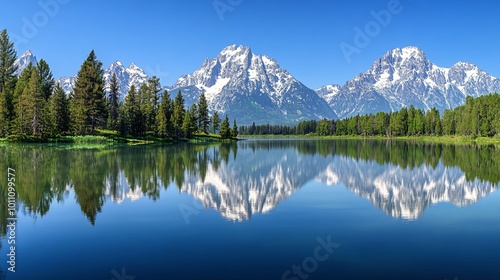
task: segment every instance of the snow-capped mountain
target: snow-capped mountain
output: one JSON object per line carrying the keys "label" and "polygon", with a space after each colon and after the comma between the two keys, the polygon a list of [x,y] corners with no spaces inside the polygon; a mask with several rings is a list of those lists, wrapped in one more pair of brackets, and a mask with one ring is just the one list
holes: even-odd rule
{"label": "snow-capped mountain", "polygon": [[20,75],[25,68],[31,63],[34,66],[38,64],[38,61],[35,55],[29,50],[28,50],[20,56],[15,62],[15,64],[18,68],[16,72],[15,73],[16,75]]}
{"label": "snow-capped mountain", "polygon": [[[117,76],[120,88],[120,98],[122,101],[133,84],[137,89],[143,84],[147,82],[148,76],[142,69],[133,63],[127,68],[119,61],[117,61],[113,63],[112,62],[111,66],[104,71],[104,77],[106,84],[106,91],[109,92],[110,82],[114,72]],[[74,87],[76,80],[76,75],[68,78],[64,77],[57,80],[56,83],[59,82],[66,93],[69,94]]]}
{"label": "snow-capped mountain", "polygon": [[109,92],[110,86],[110,82],[114,72],[118,79],[120,87],[120,98],[123,99],[126,95],[133,84],[137,90],[142,84],[146,83],[149,77],[142,69],[133,63],[126,69],[121,62],[117,61],[112,64],[109,68],[105,70],[104,76],[106,83],[106,91]]}
{"label": "snow-capped mountain", "polygon": [[375,113],[381,111],[395,111],[412,104],[416,107],[427,110],[434,107],[440,110],[457,107],[464,103],[466,96],[477,96],[500,91],[500,80],[479,69],[476,65],[464,62],[459,62],[449,68],[445,68],[437,66],[428,60],[424,52],[416,47],[406,47],[401,49],[397,48],[388,52],[381,58],[375,61],[368,71],[357,76],[341,87],[334,85],[327,86],[317,90],[318,94],[325,98],[332,109],[342,118],[362,114]]}
{"label": "snow-capped mountain", "polygon": [[62,77],[58,79],[57,79],[55,83],[60,85],[66,94],[69,95],[71,91],[72,91],[74,87],[76,82],[77,77],[76,75],[68,78],[66,77]]}
{"label": "snow-capped mountain", "polygon": [[253,54],[249,47],[232,45],[227,47],[214,59],[206,59],[200,68],[191,74],[182,76],[170,89],[174,95],[179,89],[183,93],[188,105],[198,100],[203,91],[206,96],[211,110],[216,110],[233,118],[237,118],[240,124],[263,123],[294,123],[304,120],[327,118],[332,119],[337,117],[329,107],[327,103],[312,90],[305,86],[286,71],[282,69],[276,61],[266,56]]}
{"label": "snow-capped mountain", "polygon": [[340,93],[341,87],[337,85],[327,85],[323,87],[322,87],[317,90],[316,91],[319,96],[324,99],[329,105],[334,96]]}
{"label": "snow-capped mountain", "polygon": [[[289,124],[304,120],[328,118],[333,119],[371,113],[395,111],[411,105],[427,110],[434,107],[442,111],[463,104],[467,96],[477,96],[494,92],[500,92],[500,80],[483,71],[475,65],[464,62],[459,62],[449,68],[440,67],[429,61],[423,51],[415,47],[398,48],[388,52],[381,58],[375,61],[371,68],[343,85],[327,85],[315,91],[311,90],[278,65],[276,61],[264,55],[255,55],[249,47],[232,45],[225,48],[216,58],[206,59],[200,68],[190,74],[180,77],[174,85],[167,88],[173,97],[180,90],[184,95],[187,107],[197,101],[203,91],[209,102],[209,108],[237,119],[239,124],[258,123]],[[139,87],[148,80],[148,75],[140,68],[133,63],[127,68],[118,60],[105,70],[106,88],[109,92],[109,82],[114,72],[118,76],[120,87],[121,99],[123,99],[132,85]],[[16,62],[19,74],[30,62],[36,65],[37,59],[30,51],[26,51]],[[77,76],[68,77],[64,77],[57,80],[67,93],[72,92]]]}

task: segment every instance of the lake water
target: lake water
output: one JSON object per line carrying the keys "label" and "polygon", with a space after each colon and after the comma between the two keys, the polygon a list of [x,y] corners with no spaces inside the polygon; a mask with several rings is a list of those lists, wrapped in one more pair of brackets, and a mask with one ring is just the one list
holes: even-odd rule
{"label": "lake water", "polygon": [[380,141],[310,140],[251,140],[230,144],[197,145],[185,144],[78,149],[67,146],[0,146],[0,174],[6,174],[9,167],[15,169],[18,208],[16,230],[16,273],[7,272],[8,236],[7,176],[1,179],[0,233],[3,237],[0,256],[3,279],[55,279],[68,280],[91,279],[139,280],[170,279],[458,279],[500,279],[500,195],[497,190],[500,182],[500,146],[459,146]]}

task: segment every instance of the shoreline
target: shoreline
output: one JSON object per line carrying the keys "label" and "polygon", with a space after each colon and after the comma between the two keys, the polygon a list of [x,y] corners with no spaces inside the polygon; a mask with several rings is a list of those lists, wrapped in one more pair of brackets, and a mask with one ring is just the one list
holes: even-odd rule
{"label": "shoreline", "polygon": [[307,135],[241,135],[241,139],[308,139],[315,140],[313,139],[322,140],[369,140],[392,141],[411,141],[427,143],[444,144],[474,144],[479,145],[500,144],[500,136],[490,137],[475,137],[477,138],[461,136],[401,136],[395,137],[373,136],[329,136]]}
{"label": "shoreline", "polygon": [[182,138],[178,139],[172,138],[164,138],[149,136],[140,137],[120,136],[116,134],[101,134],[99,135],[73,136],[63,136],[56,138],[43,139],[31,138],[18,139],[0,138],[0,144],[69,144],[78,146],[93,145],[100,145],[104,146],[117,145],[135,145],[187,143],[227,143],[255,139],[294,139],[317,140],[366,140],[389,141],[408,141],[424,143],[445,144],[462,145],[460,144],[487,145],[491,145],[500,144],[500,136],[490,137],[482,137],[446,136],[403,136],[395,137],[373,136],[329,136],[307,135],[242,135],[237,138],[223,139],[218,135],[212,134],[196,134],[191,138]]}
{"label": "shoreline", "polygon": [[43,139],[30,137],[24,138],[0,138],[0,144],[50,144],[48,145],[57,144],[67,144],[79,146],[94,145],[110,146],[115,145],[136,145],[159,144],[163,143],[167,144],[180,143],[228,143],[240,140],[242,139],[222,139],[219,135],[199,133],[190,138],[182,138],[178,139],[172,138],[165,138],[150,136],[139,137],[123,136],[113,133],[102,133],[97,135],[73,136],[60,136],[62,137]]}

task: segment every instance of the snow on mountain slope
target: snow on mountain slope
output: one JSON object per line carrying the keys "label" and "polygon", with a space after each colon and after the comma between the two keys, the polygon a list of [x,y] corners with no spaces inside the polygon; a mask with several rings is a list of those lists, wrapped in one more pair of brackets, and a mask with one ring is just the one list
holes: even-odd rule
{"label": "snow on mountain slope", "polygon": [[[113,63],[112,62],[111,66],[104,71],[104,77],[106,84],[106,91],[109,92],[110,83],[113,73],[115,73],[117,77],[120,88],[120,98],[122,101],[133,84],[137,89],[143,84],[147,82],[148,76],[142,69],[133,63],[127,68],[119,61],[117,61]],[[56,83],[59,82],[66,93],[69,94],[73,90],[76,80],[76,75],[68,78],[64,77],[57,80]]]}
{"label": "snow on mountain slope", "polygon": [[222,50],[220,54],[214,59],[206,59],[200,68],[191,74],[183,76],[169,89],[175,93],[180,89],[185,95],[187,105],[197,101],[203,91],[206,95],[211,110],[216,110],[233,118],[237,118],[240,124],[263,123],[296,123],[302,120],[327,118],[331,119],[336,117],[326,102],[313,91],[301,83],[286,71],[282,69],[276,61],[266,56],[253,54],[249,47],[231,45]]}
{"label": "snow on mountain slope", "polygon": [[500,80],[484,72],[475,65],[463,62],[459,62],[449,68],[443,68],[435,65],[429,61],[423,51],[415,47],[406,47],[401,49],[397,48],[388,52],[381,58],[376,60],[372,66],[367,72],[360,74],[339,89],[338,86],[325,86],[317,91],[329,104],[332,109],[342,118],[362,114],[375,113],[379,111],[393,111],[412,105],[427,110],[434,107],[442,111],[448,108],[453,108],[463,104],[466,96],[477,96],[500,91]]}
{"label": "snow on mountain slope", "polygon": [[20,56],[14,63],[18,68],[16,72],[15,73],[16,75],[20,75],[25,68],[31,63],[34,66],[36,66],[38,62],[38,61],[35,55],[29,50],[28,50]]}

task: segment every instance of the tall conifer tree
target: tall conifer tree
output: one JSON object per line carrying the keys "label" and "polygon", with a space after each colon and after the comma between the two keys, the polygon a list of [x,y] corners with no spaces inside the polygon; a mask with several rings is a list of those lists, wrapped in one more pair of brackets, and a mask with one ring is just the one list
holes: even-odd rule
{"label": "tall conifer tree", "polygon": [[156,118],[157,135],[161,137],[166,137],[172,135],[172,130],[171,119],[173,108],[169,92],[166,89],[163,94]]}
{"label": "tall conifer tree", "polygon": [[177,137],[178,139],[181,135],[182,131],[182,126],[184,119],[185,110],[184,105],[184,99],[181,92],[179,91],[174,101],[173,110],[172,117],[171,115],[171,120],[173,127],[173,136]]}
{"label": "tall conifer tree", "polygon": [[224,121],[223,120],[220,129],[220,135],[223,139],[227,139],[231,137],[231,131],[230,127],[229,120],[228,116],[226,114]]}
{"label": "tall conifer tree", "polygon": [[108,106],[109,106],[108,127],[110,129],[114,130],[118,129],[119,109],[119,104],[120,88],[116,73],[113,73],[113,75],[110,81],[110,88]]}
{"label": "tall conifer tree", "polygon": [[102,68],[102,63],[97,58],[93,49],[78,72],[74,90],[71,97],[70,111],[73,130],[75,134],[93,134],[96,128],[101,127],[107,116],[107,110],[104,84],[104,72]]}
{"label": "tall conifer tree", "polygon": [[53,124],[53,135],[60,135],[69,131],[69,102],[67,97],[65,93],[60,84],[57,84],[54,89],[53,93],[49,100],[49,104],[51,120]]}
{"label": "tall conifer tree", "polygon": [[219,129],[221,124],[221,120],[217,111],[214,111],[213,115],[211,119],[212,127],[214,135]]}
{"label": "tall conifer tree", "polygon": [[198,117],[197,115],[199,129],[203,131],[203,132],[207,132],[210,124],[210,120],[208,108],[208,104],[204,93],[202,93],[199,99],[197,108],[198,110]]}
{"label": "tall conifer tree", "polygon": [[5,29],[0,32],[0,137],[9,134],[10,121],[11,121],[14,114],[14,109],[12,99],[15,86],[17,79],[16,75],[17,67],[15,64],[17,53],[14,48],[14,43],[11,41],[6,29]]}

